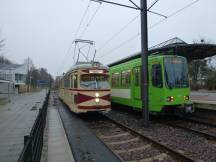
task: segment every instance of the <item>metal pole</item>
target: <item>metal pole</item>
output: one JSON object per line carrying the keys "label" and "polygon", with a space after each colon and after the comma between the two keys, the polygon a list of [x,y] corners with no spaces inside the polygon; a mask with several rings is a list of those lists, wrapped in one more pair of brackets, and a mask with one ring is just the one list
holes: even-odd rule
{"label": "metal pole", "polygon": [[27,69],[28,73],[27,71],[28,75],[28,87],[27,91],[29,92],[29,88],[30,76],[29,63],[29,58],[28,56],[27,65]]}
{"label": "metal pole", "polygon": [[148,97],[149,99],[148,92],[148,54],[148,37],[147,12],[147,0],[140,0],[141,14],[141,62],[142,60],[141,67],[141,88],[142,106],[142,113],[144,121],[144,126],[147,127],[149,126],[149,106]]}
{"label": "metal pole", "polygon": [[8,82],[8,102],[10,102],[10,82]]}

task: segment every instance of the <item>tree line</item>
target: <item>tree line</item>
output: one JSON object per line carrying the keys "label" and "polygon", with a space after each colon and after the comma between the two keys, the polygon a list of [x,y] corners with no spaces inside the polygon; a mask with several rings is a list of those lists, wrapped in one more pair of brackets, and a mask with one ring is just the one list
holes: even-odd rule
{"label": "tree line", "polygon": [[[45,68],[36,68],[33,66],[32,66],[27,74],[26,81],[27,84],[32,86],[33,87],[44,86],[48,87],[52,85],[53,81],[52,75],[48,73],[47,69]],[[40,83],[41,82],[43,83]]]}
{"label": "tree line", "polygon": [[[43,86],[50,86],[53,82],[53,78],[51,74],[49,73],[48,72],[46,68],[37,68],[35,67],[31,58],[28,58],[24,60],[23,64],[27,67],[26,84],[32,86],[32,87]],[[0,55],[0,64],[13,64],[13,62],[5,57],[6,56]],[[42,82],[46,84],[40,85],[39,86],[39,81],[44,81]]]}
{"label": "tree line", "polygon": [[[53,78],[51,74],[49,73],[48,72],[46,68],[36,68],[34,64],[33,63],[32,59],[28,57],[24,61],[25,66],[26,64],[27,69],[26,84],[32,86],[32,87],[45,86],[51,86],[51,85],[53,82]],[[43,82],[43,84],[40,84],[40,82]]]}
{"label": "tree line", "polygon": [[[190,83],[191,89],[196,90],[201,89],[216,90],[216,56],[211,57],[200,60],[194,60],[189,63],[189,71]],[[194,40],[193,43],[198,44],[215,44],[210,40],[208,40],[204,38],[199,39],[201,40]]]}
{"label": "tree line", "polygon": [[[32,59],[28,57],[29,58],[25,59],[23,63],[27,66],[26,84],[31,86],[36,87],[38,86],[39,81],[44,81],[42,82],[47,84],[44,86],[50,86],[53,81],[52,75],[48,73],[48,72],[46,68],[36,68],[33,63]],[[10,60],[4,56],[3,56],[2,52],[5,45],[5,39],[0,38],[0,64],[13,64],[13,61]]]}
{"label": "tree line", "polygon": [[216,90],[216,65],[215,67],[216,62],[216,58],[215,56],[213,57],[201,60],[194,60],[189,63],[189,72],[191,89],[196,90],[201,89]]}

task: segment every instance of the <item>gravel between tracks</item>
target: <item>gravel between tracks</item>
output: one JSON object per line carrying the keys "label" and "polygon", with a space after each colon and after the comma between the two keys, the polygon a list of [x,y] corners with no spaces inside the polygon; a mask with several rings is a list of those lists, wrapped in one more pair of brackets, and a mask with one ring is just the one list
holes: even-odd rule
{"label": "gravel between tracks", "polygon": [[[133,134],[132,135],[130,131],[120,128],[122,127],[118,127],[118,125],[114,124],[115,126],[108,120],[104,120],[102,116],[102,119],[98,121],[94,122],[95,121],[87,123],[91,129],[96,133],[97,137],[101,139],[114,153],[124,161],[129,161],[133,162],[138,161],[148,162],[165,161],[179,161],[181,160],[176,157],[172,157],[166,149],[157,148],[152,142]],[[113,126],[109,126],[108,127],[107,123],[108,123]],[[119,137],[124,137],[122,138]]]}
{"label": "gravel between tracks", "polygon": [[216,133],[216,128],[214,127],[203,124],[196,123],[188,121],[184,121],[181,120],[173,123],[176,123],[178,125],[183,126],[187,128],[194,128],[192,129],[196,130],[210,134],[215,135]]}
{"label": "gravel between tracks", "polygon": [[197,161],[215,162],[216,160],[216,144],[202,137],[184,130],[171,127],[172,126],[167,126],[160,124],[150,123],[150,127],[148,128],[144,128],[142,123],[142,119],[140,117],[132,115],[127,112],[117,111],[118,110],[113,110],[108,113],[104,114],[111,118],[127,126],[132,128],[140,133],[166,145],[185,154],[189,156]]}

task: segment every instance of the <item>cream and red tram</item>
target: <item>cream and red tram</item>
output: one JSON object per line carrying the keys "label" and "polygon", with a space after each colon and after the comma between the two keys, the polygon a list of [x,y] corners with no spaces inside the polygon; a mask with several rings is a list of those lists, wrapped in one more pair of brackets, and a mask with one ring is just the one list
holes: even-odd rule
{"label": "cream and red tram", "polygon": [[110,100],[109,74],[108,67],[103,65],[98,62],[78,62],[63,76],[60,83],[59,96],[63,101],[63,102],[67,104],[71,111],[75,112],[76,113],[83,113],[91,111],[109,111],[111,107]]}

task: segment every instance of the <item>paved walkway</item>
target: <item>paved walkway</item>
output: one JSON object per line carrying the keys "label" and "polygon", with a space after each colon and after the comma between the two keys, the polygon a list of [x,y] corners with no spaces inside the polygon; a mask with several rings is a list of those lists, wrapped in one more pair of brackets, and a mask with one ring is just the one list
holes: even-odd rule
{"label": "paved walkway", "polygon": [[38,113],[39,107],[40,109],[42,105],[46,95],[46,91],[40,91],[42,92],[32,93],[22,94],[14,96],[11,98],[11,102],[3,106],[0,106],[0,161],[3,162],[14,162],[18,160],[19,155],[21,152],[23,148],[24,144],[24,135],[28,135],[30,132],[35,120]]}
{"label": "paved walkway", "polygon": [[53,96],[51,96],[51,104],[48,108],[48,162],[74,162],[74,158],[73,158],[71,150],[65,133],[60,116],[56,106],[55,105],[53,100]]}

